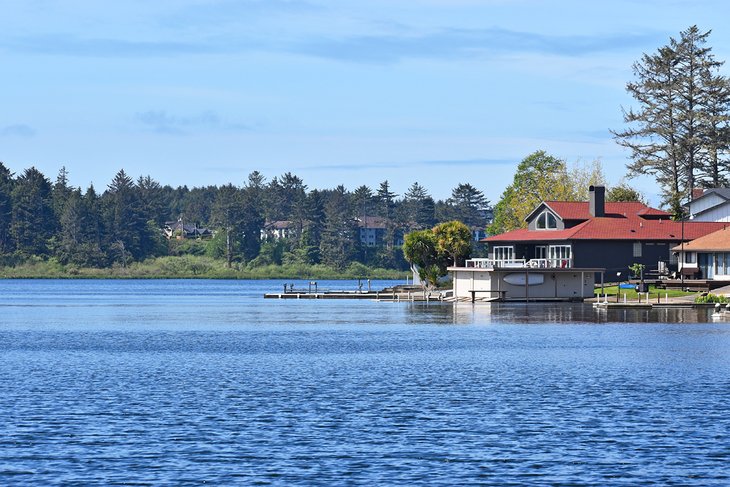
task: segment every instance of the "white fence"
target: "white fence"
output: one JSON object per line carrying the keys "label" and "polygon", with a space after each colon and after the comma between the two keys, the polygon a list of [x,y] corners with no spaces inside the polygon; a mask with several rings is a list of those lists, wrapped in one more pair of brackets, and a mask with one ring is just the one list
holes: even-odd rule
{"label": "white fence", "polygon": [[468,259],[465,263],[466,268],[486,269],[533,268],[570,268],[574,265],[572,259],[563,258],[543,259],[532,259],[528,260],[524,259],[498,260],[483,258]]}

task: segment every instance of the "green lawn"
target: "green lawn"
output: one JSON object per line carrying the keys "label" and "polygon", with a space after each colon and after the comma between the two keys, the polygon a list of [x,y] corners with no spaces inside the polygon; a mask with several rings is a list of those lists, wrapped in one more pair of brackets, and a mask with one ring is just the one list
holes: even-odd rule
{"label": "green lawn", "polygon": [[[596,287],[595,294],[598,295],[606,294],[609,296],[616,296],[620,290],[620,297],[622,300],[625,293],[627,300],[637,300],[637,292],[633,289],[618,289],[618,286],[606,286],[602,292],[600,287]],[[695,292],[687,292],[677,289],[657,289],[653,286],[649,286],[649,294],[650,298],[656,300],[657,294],[661,299],[668,295],[669,298],[698,294]]]}

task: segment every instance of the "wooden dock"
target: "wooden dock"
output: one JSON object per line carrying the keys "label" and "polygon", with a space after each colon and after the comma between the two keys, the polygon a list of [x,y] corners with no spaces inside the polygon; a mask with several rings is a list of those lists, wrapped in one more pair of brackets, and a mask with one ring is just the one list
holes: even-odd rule
{"label": "wooden dock", "polygon": [[327,291],[323,292],[293,291],[264,294],[264,298],[269,299],[340,299],[363,300],[406,302],[438,302],[448,300],[444,293],[437,291],[430,292],[419,290],[420,291],[407,290],[386,289],[379,291]]}

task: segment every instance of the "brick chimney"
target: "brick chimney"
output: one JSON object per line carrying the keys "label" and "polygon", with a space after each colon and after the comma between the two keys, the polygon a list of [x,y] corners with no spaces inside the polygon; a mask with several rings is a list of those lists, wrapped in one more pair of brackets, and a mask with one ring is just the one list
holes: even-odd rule
{"label": "brick chimney", "polygon": [[605,217],[605,186],[595,186],[591,185],[589,188],[589,211],[592,217]]}
{"label": "brick chimney", "polygon": [[693,188],[691,192],[691,200],[694,200],[700,197],[704,194],[704,189],[702,188]]}

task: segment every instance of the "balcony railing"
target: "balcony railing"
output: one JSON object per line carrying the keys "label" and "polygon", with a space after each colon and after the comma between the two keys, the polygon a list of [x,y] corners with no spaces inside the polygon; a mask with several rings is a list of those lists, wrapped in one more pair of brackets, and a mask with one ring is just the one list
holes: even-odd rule
{"label": "balcony railing", "polygon": [[528,260],[524,259],[503,259],[499,260],[482,258],[468,259],[465,263],[466,268],[487,269],[508,269],[513,268],[528,269],[533,268],[538,269],[542,268],[545,269],[572,268],[573,264],[572,259],[568,258],[536,259],[532,259]]}

